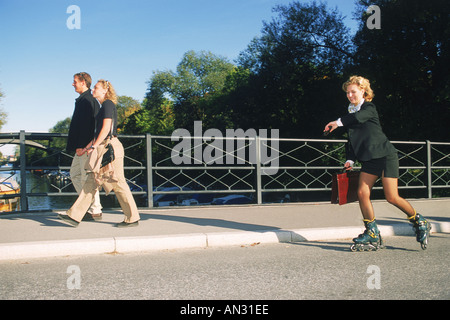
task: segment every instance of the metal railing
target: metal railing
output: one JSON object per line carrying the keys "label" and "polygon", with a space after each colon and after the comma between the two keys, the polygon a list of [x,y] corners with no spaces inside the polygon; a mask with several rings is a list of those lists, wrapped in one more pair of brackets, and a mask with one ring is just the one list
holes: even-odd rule
{"label": "metal railing", "polygon": [[[134,194],[144,198],[144,203],[140,206],[153,207],[167,205],[216,204],[215,199],[231,195],[240,196],[236,203],[252,203],[259,204],[271,202],[328,200],[330,196],[332,175],[341,170],[345,157],[345,140],[305,139],[286,139],[254,137],[185,137],[182,142],[169,136],[154,136],[148,134],[129,136],[123,135],[119,137],[125,148],[125,174]],[[21,211],[28,211],[28,197],[56,197],[77,195],[67,177],[72,157],[64,151],[66,134],[38,133],[29,133],[22,131],[18,133],[0,133],[0,145],[17,144],[20,148],[20,159],[12,169],[19,174],[21,187],[20,192]],[[399,152],[400,167],[399,188],[415,192],[413,196],[430,198],[438,196],[450,196],[450,143],[432,142],[392,141]],[[26,176],[31,173],[38,175],[52,170],[65,179],[65,183],[50,182],[50,192],[37,192],[28,186]],[[40,151],[43,155],[36,159],[36,155],[31,149]],[[14,195],[0,195],[0,199],[11,198]],[[382,189],[379,182],[374,189]],[[3,172],[12,168],[2,168]]]}

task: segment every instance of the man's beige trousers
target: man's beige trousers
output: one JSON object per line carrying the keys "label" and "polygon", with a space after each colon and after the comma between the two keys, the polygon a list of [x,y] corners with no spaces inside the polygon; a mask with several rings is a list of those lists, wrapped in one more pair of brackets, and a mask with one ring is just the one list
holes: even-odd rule
{"label": "man's beige trousers", "polygon": [[[81,193],[83,186],[87,179],[87,174],[85,168],[86,163],[88,159],[87,152],[81,156],[75,154],[72,163],[70,170],[70,177],[78,195]],[[93,214],[98,214],[102,213],[102,205],[101,207],[99,192],[95,192],[94,198],[87,211],[88,213]]]}

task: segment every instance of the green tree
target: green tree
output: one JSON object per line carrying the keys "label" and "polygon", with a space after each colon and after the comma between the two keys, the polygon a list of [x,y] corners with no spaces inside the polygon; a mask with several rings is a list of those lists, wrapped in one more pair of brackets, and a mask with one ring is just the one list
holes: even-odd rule
{"label": "green tree", "polygon": [[209,126],[217,118],[213,111],[215,111],[215,98],[220,95],[221,91],[225,85],[226,79],[235,66],[224,58],[205,51],[198,52],[188,51],[184,55],[175,72],[171,71],[156,71],[150,80],[146,97],[145,107],[153,115],[160,119],[165,114],[167,114],[167,110],[164,106],[172,108],[174,117],[174,126],[178,128],[192,129],[194,121],[200,120],[204,122],[205,127]]}
{"label": "green tree", "polygon": [[348,62],[353,60],[353,49],[349,29],[344,25],[343,17],[336,9],[330,10],[322,3],[314,3],[306,4],[296,1],[288,5],[275,7],[274,11],[277,15],[269,22],[264,22],[261,36],[253,40],[246,50],[241,53],[238,61],[241,67],[251,72],[247,79],[241,78],[249,95],[243,96],[242,88],[238,88],[231,94],[229,106],[234,110],[234,117],[244,119],[243,127],[264,128],[278,128],[282,137],[320,137],[322,130],[322,124],[337,115],[338,106],[346,101],[341,89],[342,71]]}
{"label": "green tree", "polygon": [[118,98],[118,102],[116,106],[117,108],[117,113],[119,126],[118,131],[120,133],[126,125],[127,121],[128,121],[130,116],[141,109],[142,107],[139,101],[136,100],[128,96],[119,96]]}
{"label": "green tree", "polygon": [[[68,117],[65,119],[57,122],[56,125],[49,129],[49,133],[57,133],[68,134],[70,126],[71,118],[72,117]],[[61,150],[65,150],[66,146],[67,140],[66,138],[55,138],[52,140],[51,147],[53,148]],[[37,152],[36,150],[33,152]]]}
{"label": "green tree", "polygon": [[58,121],[56,125],[52,127],[49,131],[51,133],[68,133],[69,131],[71,119],[71,117],[67,117],[66,119],[59,121]]}
{"label": "green tree", "polygon": [[158,108],[146,109],[142,108],[137,111],[128,117],[127,121],[124,125],[123,129],[123,133],[128,134],[144,134],[149,133],[153,135],[171,135],[175,129],[174,124],[173,103],[165,98]]}
{"label": "green tree", "polygon": [[[448,129],[447,122],[450,117],[450,24],[449,16],[450,2],[446,0],[432,0],[428,1],[416,0],[371,0],[369,1],[359,1],[360,23],[359,29],[355,37],[356,51],[356,63],[348,69],[348,73],[357,73],[371,79],[376,96],[374,101],[378,108],[382,119],[384,130],[391,139],[412,140],[448,140]],[[364,10],[370,5],[378,5],[381,13],[381,29],[368,29],[365,23],[369,16]]]}
{"label": "green tree", "polygon": [[[0,131],[4,124],[5,125],[7,121],[7,118],[8,114],[2,109],[4,108],[0,108]],[[4,95],[2,91],[1,90],[0,93],[0,103]]]}

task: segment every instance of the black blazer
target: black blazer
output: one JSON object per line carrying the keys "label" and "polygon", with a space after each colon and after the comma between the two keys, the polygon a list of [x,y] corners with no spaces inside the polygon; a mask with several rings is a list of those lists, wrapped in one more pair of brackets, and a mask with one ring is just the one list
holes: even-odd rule
{"label": "black blazer", "polygon": [[342,117],[341,120],[343,125],[348,128],[349,142],[347,149],[347,159],[355,161],[358,160],[362,162],[384,157],[397,152],[395,148],[390,142],[383,132],[381,127],[377,110],[375,105],[371,102],[364,102],[359,111],[355,113],[350,113]]}
{"label": "black blazer", "polygon": [[78,148],[85,148],[88,143],[93,140],[95,128],[95,119],[100,107],[98,102],[92,95],[90,90],[87,90],[76,99],[74,112],[71,120],[67,143],[66,150],[70,152],[74,151]]}

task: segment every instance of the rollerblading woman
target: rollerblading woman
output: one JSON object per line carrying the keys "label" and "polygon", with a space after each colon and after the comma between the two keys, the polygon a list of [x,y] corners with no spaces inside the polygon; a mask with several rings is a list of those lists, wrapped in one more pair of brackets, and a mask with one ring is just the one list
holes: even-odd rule
{"label": "rollerblading woman", "polygon": [[399,165],[398,152],[390,142],[382,130],[376,106],[371,102],[374,97],[369,80],[359,76],[352,76],[343,86],[343,90],[347,93],[347,97],[350,102],[348,109],[349,113],[335,121],[328,123],[323,131],[329,133],[342,126],[348,129],[347,160],[344,166],[348,170],[352,169],[353,164],[357,160],[362,164],[359,178],[358,191],[359,204],[366,228],[363,234],[354,239],[354,243],[351,247],[351,251],[376,250],[382,246],[381,236],[375,221],[375,214],[370,198],[373,187],[377,180],[381,177],[386,200],[406,214],[408,218],[413,224],[416,235],[417,241],[421,243],[422,249],[426,249],[431,228],[430,223],[413,208],[409,202],[399,196],[398,189]]}

